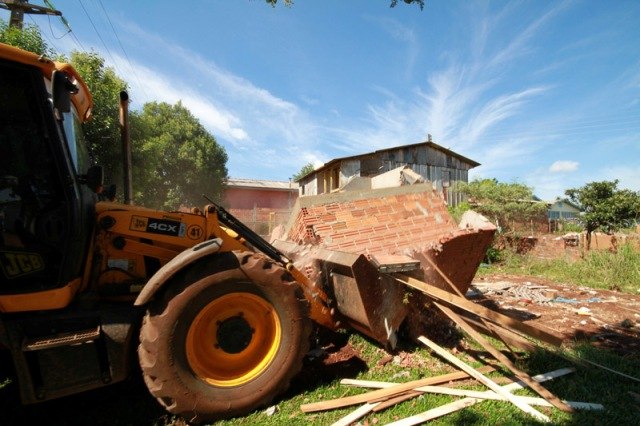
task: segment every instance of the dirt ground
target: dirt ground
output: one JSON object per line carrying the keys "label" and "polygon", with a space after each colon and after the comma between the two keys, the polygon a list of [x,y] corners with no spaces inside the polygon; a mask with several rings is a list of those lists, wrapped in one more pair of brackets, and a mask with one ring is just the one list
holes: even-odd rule
{"label": "dirt ground", "polygon": [[[594,346],[610,350],[622,356],[640,357],[640,296],[552,282],[541,278],[506,275],[493,275],[475,279],[467,294],[467,298],[511,317],[558,332],[565,336],[565,345],[588,342]],[[346,340],[342,341],[338,335],[320,336],[317,360],[311,355],[304,370],[315,376],[320,370],[327,381],[341,377],[354,375],[367,369],[367,364],[361,359],[359,354]],[[438,328],[437,336],[432,336],[438,341],[445,344],[455,340],[455,331],[439,329],[451,325],[441,321],[436,324],[430,324],[427,328]],[[388,355],[387,362],[392,360],[412,365],[411,352],[400,351]]]}
{"label": "dirt ground", "polygon": [[470,299],[508,315],[530,323],[548,328],[565,335],[567,345],[577,341],[589,341],[592,345],[610,349],[621,355],[637,355],[640,351],[640,294],[634,295],[552,282],[540,278],[496,275],[475,279],[467,295]]}

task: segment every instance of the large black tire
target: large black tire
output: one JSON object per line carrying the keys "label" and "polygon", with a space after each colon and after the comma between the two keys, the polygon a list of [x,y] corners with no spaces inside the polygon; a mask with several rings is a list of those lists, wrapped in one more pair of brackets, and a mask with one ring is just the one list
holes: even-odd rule
{"label": "large black tire", "polygon": [[265,405],[287,388],[292,377],[300,371],[303,358],[309,348],[309,336],[312,328],[308,313],[308,305],[298,285],[285,270],[262,255],[245,252],[219,255],[224,261],[201,262],[169,287],[162,297],[150,305],[142,325],[138,352],[144,379],[151,393],[170,412],[181,416],[190,422],[195,423],[243,415]]}

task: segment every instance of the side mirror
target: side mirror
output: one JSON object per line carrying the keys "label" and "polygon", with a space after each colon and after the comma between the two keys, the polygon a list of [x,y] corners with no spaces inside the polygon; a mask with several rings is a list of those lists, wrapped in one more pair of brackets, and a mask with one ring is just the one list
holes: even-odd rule
{"label": "side mirror", "polygon": [[63,113],[69,112],[71,107],[71,93],[78,93],[78,88],[70,81],[66,73],[55,70],[52,75],[52,94],[54,107],[58,112]]}
{"label": "side mirror", "polygon": [[86,184],[92,191],[99,194],[103,190],[104,178],[104,170],[102,166],[97,165],[89,167],[86,174],[82,178],[82,182]]}

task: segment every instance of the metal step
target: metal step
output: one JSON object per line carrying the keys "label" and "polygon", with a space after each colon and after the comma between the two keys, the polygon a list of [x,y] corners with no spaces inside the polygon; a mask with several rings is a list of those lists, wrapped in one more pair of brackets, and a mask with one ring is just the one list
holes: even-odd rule
{"label": "metal step", "polygon": [[96,326],[95,328],[73,332],[62,333],[48,336],[33,338],[25,338],[22,345],[22,351],[36,351],[63,346],[67,346],[94,341],[100,337],[100,326]]}

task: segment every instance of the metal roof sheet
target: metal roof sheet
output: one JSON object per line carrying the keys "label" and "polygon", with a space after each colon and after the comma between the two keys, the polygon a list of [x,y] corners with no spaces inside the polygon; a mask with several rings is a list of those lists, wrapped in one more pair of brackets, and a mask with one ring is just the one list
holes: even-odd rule
{"label": "metal roof sheet", "polygon": [[298,183],[291,181],[284,181],[264,180],[254,179],[232,178],[226,180],[226,187],[241,188],[266,189],[272,190],[293,191],[298,191]]}

